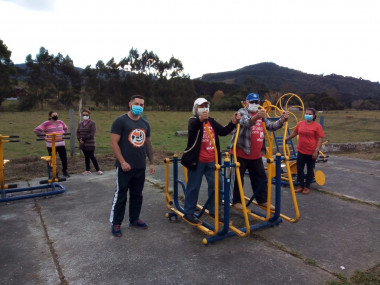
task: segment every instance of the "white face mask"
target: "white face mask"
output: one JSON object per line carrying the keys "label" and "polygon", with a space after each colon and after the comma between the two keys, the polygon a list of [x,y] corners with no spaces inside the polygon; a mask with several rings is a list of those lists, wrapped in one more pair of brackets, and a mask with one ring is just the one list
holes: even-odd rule
{"label": "white face mask", "polygon": [[89,116],[83,116],[84,121],[85,120],[88,120],[89,118]]}
{"label": "white face mask", "polygon": [[206,112],[209,113],[209,108],[198,108],[198,113],[199,117],[204,111],[208,111]]}
{"label": "white face mask", "polygon": [[252,112],[257,112],[259,108],[259,104],[249,104],[248,110]]}

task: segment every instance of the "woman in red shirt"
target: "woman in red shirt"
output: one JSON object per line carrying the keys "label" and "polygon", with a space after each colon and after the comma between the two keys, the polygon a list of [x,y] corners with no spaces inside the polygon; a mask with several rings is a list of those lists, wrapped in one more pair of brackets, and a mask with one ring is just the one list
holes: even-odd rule
{"label": "woman in red shirt", "polygon": [[[299,185],[295,190],[296,193],[300,193],[307,194],[310,192],[310,185],[313,179],[314,175],[315,162],[318,156],[319,150],[322,144],[322,139],[324,135],[323,129],[319,123],[315,122],[316,118],[316,110],[313,108],[307,108],[305,113],[304,120],[298,123],[291,135],[286,138],[286,142],[287,141],[298,135],[297,150],[298,151],[297,158],[297,178]],[[304,169],[306,163],[307,169],[307,173],[305,178]]]}
{"label": "woman in red shirt", "polygon": [[[216,163],[221,164],[220,153],[220,149],[219,136],[225,136],[231,133],[240,118],[240,114],[235,113],[231,121],[226,126],[222,126],[213,118],[209,116],[209,107],[210,103],[204,98],[199,98],[195,100],[193,108],[193,115],[188,122],[188,141],[186,149],[182,158],[181,163],[188,168],[188,180],[185,192],[184,211],[184,219],[194,225],[202,223],[194,213],[195,212],[203,176],[205,176],[208,183],[208,191],[209,197],[213,196],[215,183],[214,168]],[[206,122],[208,123],[208,127],[217,149],[217,162],[215,159],[215,152],[214,147],[208,135],[206,128]],[[215,218],[215,209],[214,201],[210,201],[208,206],[209,214]],[[219,199],[221,204],[222,180],[221,174],[219,171],[219,190],[220,194]],[[224,220],[220,215],[221,206],[219,207],[219,222]]]}

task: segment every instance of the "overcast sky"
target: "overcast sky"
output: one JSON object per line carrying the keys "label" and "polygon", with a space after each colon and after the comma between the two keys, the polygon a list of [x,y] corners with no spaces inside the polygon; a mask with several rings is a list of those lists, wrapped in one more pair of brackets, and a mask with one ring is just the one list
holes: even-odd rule
{"label": "overcast sky", "polygon": [[76,66],[84,68],[88,65],[94,66],[98,60],[109,61],[113,56],[116,62],[128,55],[131,48],[137,48],[141,55],[144,50],[153,51],[164,61],[169,60],[172,55],[182,61],[185,73],[196,79],[206,73],[229,71],[263,62],[273,62],[282,66],[313,74],[338,74],[380,82],[380,1],[376,0],[232,0],[188,0],[37,0],[0,0],[0,38],[12,52],[11,60],[15,63],[24,63],[28,53],[34,58],[42,46],[55,56],[59,53],[70,56]]}

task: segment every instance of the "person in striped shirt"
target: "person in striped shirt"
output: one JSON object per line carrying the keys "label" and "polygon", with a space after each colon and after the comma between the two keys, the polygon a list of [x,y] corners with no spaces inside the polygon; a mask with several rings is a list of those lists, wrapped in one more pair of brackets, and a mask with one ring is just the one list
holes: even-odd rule
{"label": "person in striped shirt", "polygon": [[[66,124],[62,121],[58,119],[58,114],[54,111],[50,111],[49,114],[48,121],[46,121],[41,124],[34,129],[35,134],[40,137],[44,137],[45,136],[54,133],[61,134],[56,136],[56,143],[55,141],[56,148],[56,152],[58,153],[62,163],[62,172],[64,177],[70,177],[67,171],[67,157],[65,145],[65,142],[63,138],[63,134],[67,132],[68,128]],[[51,156],[52,152],[52,144],[51,140],[46,140],[46,144],[49,155]]]}

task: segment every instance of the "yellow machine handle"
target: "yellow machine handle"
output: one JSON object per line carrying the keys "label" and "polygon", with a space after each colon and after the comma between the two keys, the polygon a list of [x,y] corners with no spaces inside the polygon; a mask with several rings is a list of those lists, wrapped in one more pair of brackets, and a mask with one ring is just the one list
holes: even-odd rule
{"label": "yellow machine handle", "polygon": [[235,167],[235,179],[237,179],[242,207],[243,207],[243,212],[246,229],[245,233],[236,228],[231,228],[231,231],[232,230],[240,236],[249,236],[250,232],[250,225],[245,201],[245,197],[241,180],[240,169],[240,164],[237,160],[236,149],[237,142],[240,131],[240,123],[237,123],[235,137],[233,147],[233,152]]}
{"label": "yellow machine handle", "polygon": [[282,214],[279,215],[285,220],[292,223],[296,223],[299,220],[300,216],[298,205],[295,192],[294,189],[293,180],[291,176],[292,174],[290,167],[289,161],[290,159],[290,151],[286,143],[286,138],[288,126],[288,121],[285,121],[284,125],[283,146],[283,150],[285,162],[285,165],[287,170],[288,180],[291,191],[292,198],[294,206],[296,217],[297,218],[291,218]]}

